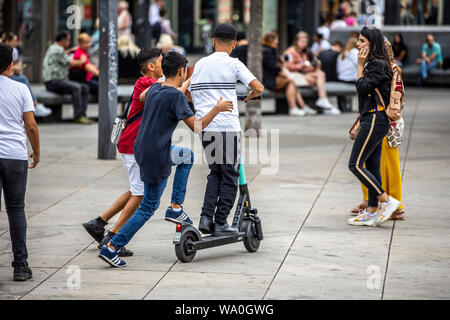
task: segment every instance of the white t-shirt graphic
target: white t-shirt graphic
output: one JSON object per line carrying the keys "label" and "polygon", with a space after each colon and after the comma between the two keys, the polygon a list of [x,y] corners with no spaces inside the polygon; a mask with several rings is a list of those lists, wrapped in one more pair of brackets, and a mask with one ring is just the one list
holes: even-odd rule
{"label": "white t-shirt graphic", "polygon": [[28,112],[35,112],[34,105],[30,92],[26,85],[12,80],[5,76],[0,76],[0,159],[23,160],[28,160],[28,155],[26,143],[27,140],[23,120],[23,113]]}

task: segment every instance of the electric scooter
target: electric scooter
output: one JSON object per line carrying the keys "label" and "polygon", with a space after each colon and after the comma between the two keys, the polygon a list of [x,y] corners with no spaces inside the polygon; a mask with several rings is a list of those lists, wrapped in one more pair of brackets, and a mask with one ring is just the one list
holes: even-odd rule
{"label": "electric scooter", "polygon": [[239,183],[240,194],[233,220],[232,226],[238,229],[238,234],[227,236],[213,237],[215,236],[202,236],[198,229],[187,223],[177,223],[173,241],[177,258],[182,262],[191,262],[194,258],[197,251],[209,248],[225,245],[242,241],[248,252],[256,252],[259,248],[261,240],[263,240],[263,234],[261,224],[261,219],[259,218],[257,209],[252,207],[247,183],[244,168],[241,162],[240,170]]}

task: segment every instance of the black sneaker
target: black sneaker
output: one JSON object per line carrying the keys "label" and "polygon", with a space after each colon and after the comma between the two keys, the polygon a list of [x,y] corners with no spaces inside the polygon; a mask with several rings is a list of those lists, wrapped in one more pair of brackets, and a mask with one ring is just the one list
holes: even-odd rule
{"label": "black sneaker", "polygon": [[200,219],[199,226],[199,231],[204,234],[211,234],[213,227],[213,220],[211,217],[204,215],[202,215]]}
{"label": "black sneaker", "polygon": [[102,240],[104,236],[105,230],[105,228],[104,228],[107,223],[103,221],[99,216],[98,218],[90,220],[89,222],[82,224],[85,229],[94,239],[96,241],[100,243]]}
{"label": "black sneaker", "polygon": [[124,247],[120,248],[117,252],[118,256],[121,257],[128,257],[133,255],[134,253],[133,251],[129,250]]}
{"label": "black sneaker", "polygon": [[226,223],[222,225],[215,223],[214,226],[214,231],[213,229],[212,234],[214,237],[227,236],[236,235],[239,233],[237,228],[232,227],[230,226]]}
{"label": "black sneaker", "polygon": [[113,231],[108,231],[102,238],[99,242],[98,248],[101,249],[102,247],[110,242],[116,234],[117,233],[111,232]]}
{"label": "black sneaker", "polygon": [[16,266],[15,268],[14,266],[13,280],[16,281],[25,281],[31,279],[32,279],[32,271],[30,267],[28,266]]}

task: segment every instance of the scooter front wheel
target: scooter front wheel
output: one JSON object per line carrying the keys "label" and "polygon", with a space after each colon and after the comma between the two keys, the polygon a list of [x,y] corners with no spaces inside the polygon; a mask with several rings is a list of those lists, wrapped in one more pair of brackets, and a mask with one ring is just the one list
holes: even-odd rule
{"label": "scooter front wheel", "polygon": [[197,236],[194,232],[190,231],[188,231],[181,236],[180,243],[175,245],[175,252],[177,257],[180,261],[185,263],[187,262],[191,262],[194,258],[196,254],[196,251],[191,249],[192,245],[192,243],[199,240]]}
{"label": "scooter front wheel", "polygon": [[260,240],[257,239],[256,228],[255,224],[253,221],[249,220],[244,220],[242,225],[242,229],[241,230],[246,233],[246,234],[243,240],[244,245],[247,251],[252,252],[256,252],[259,248],[260,244]]}

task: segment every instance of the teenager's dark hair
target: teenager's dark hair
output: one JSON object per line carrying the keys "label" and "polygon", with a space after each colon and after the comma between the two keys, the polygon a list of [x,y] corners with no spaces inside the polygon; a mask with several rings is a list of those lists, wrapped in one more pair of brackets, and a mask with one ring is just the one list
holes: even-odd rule
{"label": "teenager's dark hair", "polygon": [[[391,68],[389,56],[386,50],[384,42],[384,37],[380,29],[364,27],[361,31],[361,35],[368,39],[370,46],[370,51],[368,57],[367,62],[371,62],[375,60],[381,62],[382,66],[382,72],[387,74],[392,78],[392,68]],[[364,75],[366,75],[366,69],[364,69]]]}
{"label": "teenager's dark hair", "polygon": [[62,31],[60,32],[56,35],[55,40],[57,42],[61,42],[63,40],[67,39],[70,35],[71,34],[67,31]]}
{"label": "teenager's dark hair", "polygon": [[143,73],[147,72],[147,67],[148,63],[153,62],[160,56],[162,55],[162,50],[160,49],[154,48],[148,49],[150,48],[143,48],[139,53],[137,57],[137,61],[140,69]]}
{"label": "teenager's dark hair", "polygon": [[11,64],[13,60],[13,51],[12,47],[9,46],[4,44],[0,44],[0,73],[2,73],[6,71]]}
{"label": "teenager's dark hair", "polygon": [[18,36],[14,33],[9,31],[7,32],[6,32],[2,35],[1,40],[2,43],[13,41],[12,40],[16,37]]}
{"label": "teenager's dark hair", "polygon": [[162,69],[164,74],[166,78],[170,78],[176,76],[180,68],[186,68],[187,64],[187,59],[182,55],[176,52],[172,51],[170,51],[163,56],[162,65]]}

